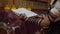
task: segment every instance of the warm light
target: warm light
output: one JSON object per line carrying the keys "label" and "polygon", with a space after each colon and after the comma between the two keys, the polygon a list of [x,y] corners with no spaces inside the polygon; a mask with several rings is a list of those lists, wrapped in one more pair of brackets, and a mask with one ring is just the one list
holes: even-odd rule
{"label": "warm light", "polygon": [[31,10],[31,8],[29,7],[26,9]]}
{"label": "warm light", "polygon": [[22,8],[20,5],[18,8]]}
{"label": "warm light", "polygon": [[16,6],[14,4],[11,9],[12,10],[16,10]]}
{"label": "warm light", "polygon": [[4,8],[4,10],[10,10],[10,8],[7,4]]}

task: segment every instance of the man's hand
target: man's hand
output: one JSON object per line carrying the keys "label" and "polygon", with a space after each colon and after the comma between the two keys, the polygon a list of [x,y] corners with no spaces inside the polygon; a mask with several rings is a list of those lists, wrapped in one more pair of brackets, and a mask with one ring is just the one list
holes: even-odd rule
{"label": "man's hand", "polygon": [[26,14],[20,14],[20,19],[26,20],[25,19],[27,18]]}
{"label": "man's hand", "polygon": [[50,23],[50,22],[47,16],[43,15],[43,19],[44,18],[41,23],[40,26],[45,27],[47,27]]}

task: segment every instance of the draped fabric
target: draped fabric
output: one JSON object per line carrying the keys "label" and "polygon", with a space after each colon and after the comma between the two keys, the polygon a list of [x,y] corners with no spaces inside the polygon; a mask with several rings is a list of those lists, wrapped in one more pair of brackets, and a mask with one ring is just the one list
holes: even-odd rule
{"label": "draped fabric", "polygon": [[5,11],[1,10],[0,13],[0,21],[6,21],[4,22],[8,21],[5,19],[7,19],[7,15],[9,14],[5,13]]}
{"label": "draped fabric", "polygon": [[[29,18],[28,18],[26,22],[26,25],[28,30],[28,34],[40,34],[41,32],[40,33],[41,27],[39,26],[40,24],[39,20],[41,21],[43,19],[36,16],[34,16]],[[39,22],[39,23],[38,24],[38,22]],[[41,20],[40,20],[40,19],[41,19]]]}
{"label": "draped fabric", "polygon": [[8,24],[9,27],[14,27],[18,26],[20,27],[15,29],[17,29],[15,33],[15,34],[19,33],[17,34],[27,34],[25,24],[23,21],[21,21],[19,17],[15,15],[12,11],[6,12],[3,10],[1,10],[0,13],[0,22],[6,22],[4,23]]}
{"label": "draped fabric", "polygon": [[4,11],[3,9],[1,12],[0,10],[0,21],[6,22],[12,25],[16,24],[20,22],[21,22],[18,16],[16,16],[11,10],[9,13]]}
{"label": "draped fabric", "polygon": [[18,26],[20,27],[15,29],[15,34],[38,34],[36,33],[40,34],[41,32],[40,33],[41,27],[39,25],[41,24],[37,24],[41,22],[42,18],[37,17],[39,16],[35,17],[37,16],[31,17],[30,17],[25,21],[26,20],[22,20],[21,21],[20,16],[15,15],[12,11],[6,12],[3,10],[1,11],[0,12],[0,22],[6,22],[6,25],[7,23],[10,27],[14,27]]}
{"label": "draped fabric", "polygon": [[[27,28],[27,33],[30,34],[35,34],[39,33],[40,34],[41,27],[40,26],[41,21],[43,17],[41,18],[37,16],[37,14],[24,8],[18,8],[20,9],[12,10],[18,17],[20,15],[21,20],[22,19],[23,22],[24,20],[25,26],[26,30]],[[23,16],[21,16],[21,15],[22,15]],[[41,16],[41,15],[40,14],[40,16]]]}

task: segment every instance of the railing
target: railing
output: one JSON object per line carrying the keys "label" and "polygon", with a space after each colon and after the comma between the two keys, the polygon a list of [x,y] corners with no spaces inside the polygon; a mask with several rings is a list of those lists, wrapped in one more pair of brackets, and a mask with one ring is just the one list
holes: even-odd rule
{"label": "railing", "polygon": [[19,0],[18,5],[25,7],[29,7],[36,8],[42,8],[40,7],[44,8],[47,8],[48,6],[48,4],[46,3],[39,2],[27,1],[20,1]]}

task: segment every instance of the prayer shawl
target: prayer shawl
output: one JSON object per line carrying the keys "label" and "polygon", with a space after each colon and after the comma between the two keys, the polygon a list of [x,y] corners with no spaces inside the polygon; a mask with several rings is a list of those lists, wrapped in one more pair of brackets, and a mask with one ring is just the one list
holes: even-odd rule
{"label": "prayer shawl", "polygon": [[[13,27],[13,30],[15,28],[16,32],[15,30],[15,34],[27,34],[27,32],[26,27],[24,22],[20,20],[20,18],[11,11],[9,13],[4,11],[5,10],[1,10],[0,13],[0,22],[5,22],[9,27]],[[18,25],[18,28],[15,27],[17,27]]]}
{"label": "prayer shawl", "polygon": [[[28,34],[37,34],[37,33],[40,34],[41,33],[40,30],[41,30],[40,24],[43,18],[42,17],[37,16],[38,14],[35,13],[24,8],[19,8],[20,9],[12,10],[15,14],[19,16],[22,17],[22,20],[24,17],[28,17],[24,21],[26,25],[27,31]],[[23,17],[23,16],[25,16]],[[25,14],[25,15],[24,15]],[[22,16],[21,15],[22,15]],[[41,16],[42,16],[42,15]]]}

